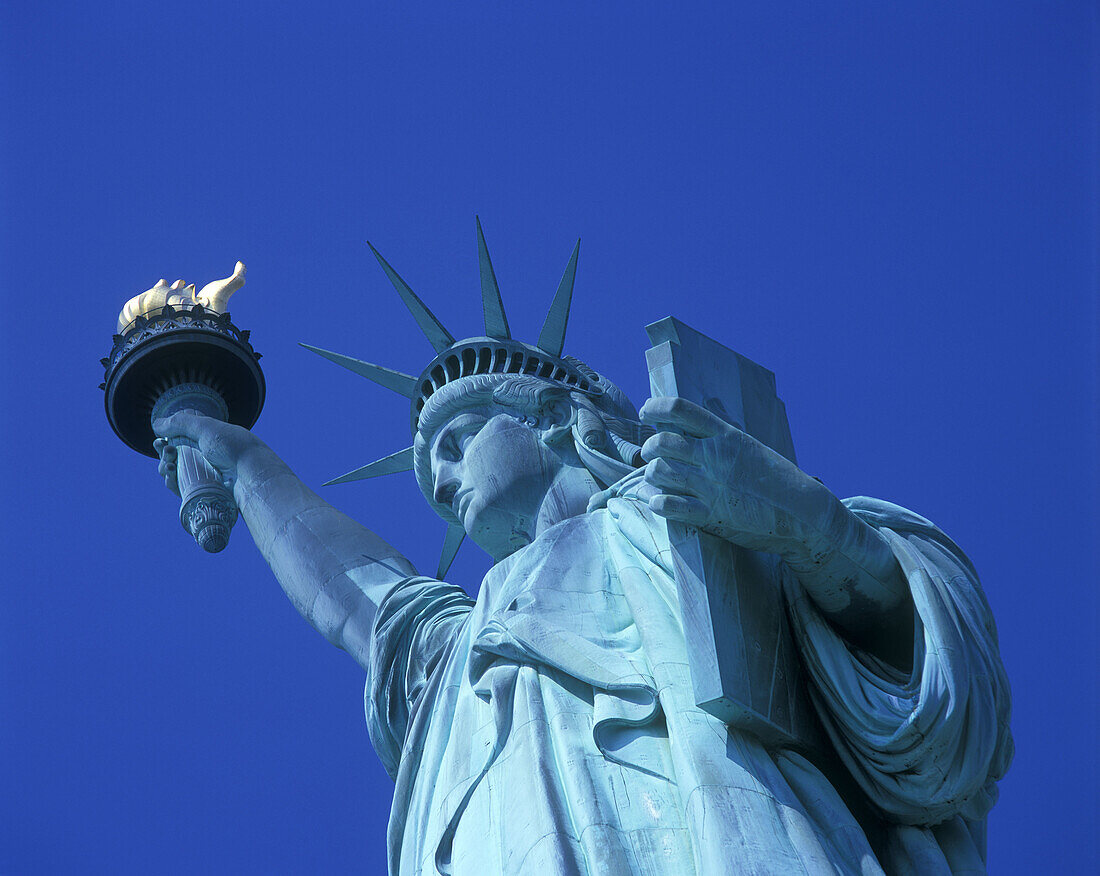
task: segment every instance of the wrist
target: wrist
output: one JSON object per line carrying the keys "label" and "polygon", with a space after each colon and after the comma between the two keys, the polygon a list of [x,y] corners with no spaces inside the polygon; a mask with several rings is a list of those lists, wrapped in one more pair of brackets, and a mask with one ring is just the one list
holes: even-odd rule
{"label": "wrist", "polygon": [[238,459],[235,474],[234,489],[249,492],[259,484],[284,470],[289,470],[285,463],[265,444],[256,437],[241,453]]}
{"label": "wrist", "polygon": [[889,610],[905,599],[908,588],[892,550],[880,534],[850,511],[840,500],[834,497],[827,513],[806,531],[799,544],[781,557],[785,563],[825,610],[842,611],[848,608],[855,593],[880,610]]}
{"label": "wrist", "polygon": [[778,545],[772,550],[794,569],[812,568],[821,564],[842,545],[846,534],[847,519],[850,515],[838,498],[821,483],[800,473],[801,477],[788,479],[789,488],[783,498],[774,507],[773,529]]}

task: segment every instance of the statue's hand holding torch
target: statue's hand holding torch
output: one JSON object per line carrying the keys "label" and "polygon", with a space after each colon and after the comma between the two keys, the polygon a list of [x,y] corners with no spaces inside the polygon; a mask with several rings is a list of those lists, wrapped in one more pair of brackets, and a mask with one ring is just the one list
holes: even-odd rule
{"label": "statue's hand holding torch", "polygon": [[183,410],[153,420],[153,429],[158,436],[153,445],[160,458],[158,470],[167,487],[181,499],[181,520],[204,549],[214,552],[209,544],[216,546],[223,537],[228,539],[228,531],[238,515],[233,493],[238,464],[251,450],[264,446],[249,430],[193,410]]}
{"label": "statue's hand holding torch", "polygon": [[[223,550],[239,513],[232,493],[231,436],[247,435],[262,407],[266,387],[247,333],[233,325],[225,308],[230,295],[244,284],[245,266],[239,262],[231,276],[205,286],[199,293],[179,280],[170,286],[163,280],[148,291],[131,299],[122,309],[111,355],[101,361],[107,371],[103,386],[108,419],[119,438],[140,453],[160,458],[160,471],[170,488],[181,497],[180,522],[208,553]],[[153,422],[160,437],[154,440]]]}

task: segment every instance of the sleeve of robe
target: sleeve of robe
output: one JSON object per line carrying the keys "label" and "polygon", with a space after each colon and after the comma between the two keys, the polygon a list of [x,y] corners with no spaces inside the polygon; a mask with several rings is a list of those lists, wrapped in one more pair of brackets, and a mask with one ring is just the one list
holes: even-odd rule
{"label": "sleeve of robe", "polygon": [[410,722],[435,672],[453,648],[458,630],[466,620],[474,603],[460,587],[425,577],[407,578],[395,585],[381,601],[374,621],[365,689],[366,722],[373,746],[390,776],[396,779]]}
{"label": "sleeve of robe", "polygon": [[886,536],[908,580],[916,613],[913,670],[906,675],[852,646],[825,620],[799,585],[787,582],[793,630],[810,677],[811,697],[834,748],[864,792],[889,823],[919,827],[936,826],[960,816],[968,822],[981,822],[997,798],[996,782],[1006,772],[1014,751],[1009,726],[1011,695],[999,654],[994,622],[973,567],[958,547],[928,520],[890,503],[860,497],[844,502],[855,514]]}

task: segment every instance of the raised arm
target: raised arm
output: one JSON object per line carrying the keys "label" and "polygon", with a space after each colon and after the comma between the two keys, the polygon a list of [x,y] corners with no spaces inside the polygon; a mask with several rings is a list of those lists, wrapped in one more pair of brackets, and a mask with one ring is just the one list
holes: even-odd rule
{"label": "raised arm", "polygon": [[680,398],[652,398],[642,407],[641,420],[661,430],[644,444],[641,455],[647,461],[646,480],[656,492],[649,502],[654,513],[691,524],[749,549],[779,554],[823,613],[857,643],[900,666],[911,660],[913,612],[906,580],[889,544],[875,529],[857,518],[830,490],[776,452],[697,405]]}
{"label": "raised arm", "polygon": [[161,456],[160,471],[170,489],[175,490],[175,450],[165,438],[188,438],[231,485],[239,510],[256,544],[292,603],[307,621],[332,643],[352,655],[364,668],[369,668],[370,637],[379,604],[398,582],[417,574],[411,563],[377,535],[329,505],[306,486],[276,454],[248,430],[199,415],[181,413],[153,424],[159,438],[155,445]]}

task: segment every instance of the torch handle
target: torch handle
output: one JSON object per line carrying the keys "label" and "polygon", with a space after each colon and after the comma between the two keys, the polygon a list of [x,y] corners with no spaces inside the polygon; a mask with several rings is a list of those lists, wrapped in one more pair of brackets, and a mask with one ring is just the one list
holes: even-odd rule
{"label": "torch handle", "polygon": [[181,524],[204,550],[211,553],[219,552],[227,546],[230,531],[238,516],[238,510],[232,493],[224,484],[219,474],[194,446],[189,443],[177,445],[177,480],[181,496],[180,519]]}
{"label": "torch handle", "polygon": [[[203,456],[191,440],[184,438],[172,438],[167,442],[177,449],[176,469],[177,481],[181,498],[180,523],[206,552],[215,553],[224,549],[228,543],[230,532],[238,517],[238,510],[232,492],[224,483],[219,473]],[[178,384],[162,394],[154,406],[152,416],[153,420],[183,411],[190,411],[224,421],[227,419],[227,408],[220,395],[207,386],[199,384]]]}

